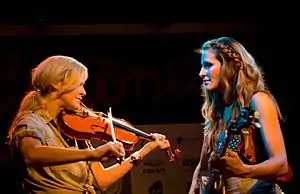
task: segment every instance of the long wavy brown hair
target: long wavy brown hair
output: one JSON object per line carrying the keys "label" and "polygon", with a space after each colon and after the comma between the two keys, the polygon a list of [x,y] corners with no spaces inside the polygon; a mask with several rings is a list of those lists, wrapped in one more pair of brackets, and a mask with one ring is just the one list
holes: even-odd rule
{"label": "long wavy brown hair", "polygon": [[204,132],[207,149],[207,152],[211,152],[214,148],[217,137],[219,133],[226,125],[222,117],[222,109],[220,109],[221,104],[233,105],[233,112],[239,112],[240,108],[250,105],[249,104],[253,93],[257,91],[263,91],[269,94],[276,104],[279,117],[282,118],[279,107],[275,99],[267,87],[264,80],[262,69],[257,64],[253,57],[244,47],[240,42],[228,37],[223,37],[206,41],[197,52],[201,54],[211,48],[215,53],[217,58],[221,64],[221,68],[219,80],[218,91],[208,91],[202,84],[202,96],[204,100],[201,111],[205,120],[204,127]]}

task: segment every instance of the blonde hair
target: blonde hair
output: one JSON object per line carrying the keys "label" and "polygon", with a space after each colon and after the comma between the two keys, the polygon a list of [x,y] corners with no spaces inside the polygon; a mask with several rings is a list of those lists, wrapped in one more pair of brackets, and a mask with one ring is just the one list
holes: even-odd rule
{"label": "blonde hair", "polygon": [[215,52],[217,58],[221,64],[221,70],[219,80],[219,88],[222,94],[212,91],[208,91],[202,84],[202,94],[204,101],[201,111],[205,120],[204,127],[204,133],[207,145],[207,151],[210,152],[214,147],[218,135],[225,125],[220,111],[218,106],[221,101],[227,104],[233,104],[234,111],[238,112],[240,107],[249,106],[252,94],[257,91],[264,91],[273,99],[277,107],[279,117],[281,118],[281,114],[277,102],[267,87],[264,80],[262,69],[258,66],[253,57],[244,47],[244,46],[234,39],[226,37],[219,38],[210,40],[204,43],[201,48],[196,51],[200,54],[210,49]]}
{"label": "blonde hair", "polygon": [[61,95],[70,91],[76,87],[82,82],[86,81],[88,77],[88,69],[81,63],[75,59],[71,57],[59,55],[51,56],[40,63],[37,67],[32,70],[31,79],[31,84],[33,89],[26,94],[21,102],[18,112],[17,112],[15,120],[25,111],[32,111],[36,110],[40,108],[45,108],[45,102],[44,97],[53,91],[53,84],[61,84],[61,87],[58,92],[60,96]]}

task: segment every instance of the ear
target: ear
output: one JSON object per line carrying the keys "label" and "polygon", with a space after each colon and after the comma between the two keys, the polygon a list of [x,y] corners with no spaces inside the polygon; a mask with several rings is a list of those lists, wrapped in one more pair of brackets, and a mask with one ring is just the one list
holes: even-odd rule
{"label": "ear", "polygon": [[58,90],[60,90],[62,86],[62,83],[61,82],[57,82],[52,84],[51,83],[52,88],[57,91]]}

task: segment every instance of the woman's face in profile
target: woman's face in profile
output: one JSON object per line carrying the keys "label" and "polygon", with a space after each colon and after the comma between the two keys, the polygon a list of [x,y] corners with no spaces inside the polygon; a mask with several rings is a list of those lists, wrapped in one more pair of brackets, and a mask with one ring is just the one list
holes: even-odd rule
{"label": "woman's face in profile", "polygon": [[210,91],[218,88],[220,71],[221,71],[221,64],[219,60],[217,58],[214,50],[210,49],[204,51],[201,56],[201,70],[199,74],[199,75],[203,80],[203,84],[206,89]]}
{"label": "woman's face in profile", "polygon": [[60,98],[62,102],[62,108],[70,109],[72,110],[76,110],[80,107],[83,96],[87,95],[84,87],[84,83],[82,83],[78,86],[77,86],[69,92],[65,94],[63,94]]}

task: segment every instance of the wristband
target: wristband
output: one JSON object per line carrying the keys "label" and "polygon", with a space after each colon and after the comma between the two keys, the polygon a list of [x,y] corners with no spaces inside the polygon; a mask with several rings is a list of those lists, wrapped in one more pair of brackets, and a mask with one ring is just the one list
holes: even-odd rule
{"label": "wristband", "polygon": [[142,158],[138,152],[134,152],[136,153],[131,154],[130,159],[130,163],[136,166],[139,165],[142,159]]}

